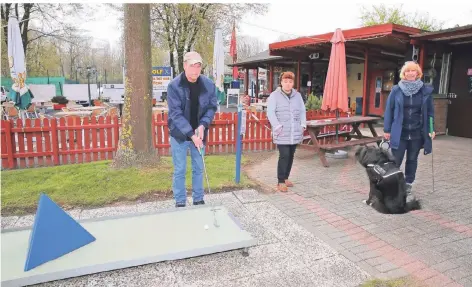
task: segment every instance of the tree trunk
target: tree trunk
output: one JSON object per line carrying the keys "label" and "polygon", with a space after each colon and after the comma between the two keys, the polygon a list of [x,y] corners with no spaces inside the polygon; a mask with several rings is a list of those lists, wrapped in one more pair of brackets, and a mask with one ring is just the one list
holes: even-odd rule
{"label": "tree trunk", "polygon": [[173,71],[173,76],[175,77],[177,72],[176,69],[175,63],[174,54],[172,50],[172,48],[169,52],[170,66],[172,67]]}
{"label": "tree trunk", "polygon": [[125,83],[125,101],[123,109],[121,134],[117,154],[112,166],[116,168],[151,166],[158,162],[158,155],[153,146],[151,120],[152,122],[152,104],[151,53],[150,14],[150,4],[124,4],[124,29],[125,51],[125,64],[126,68]]}
{"label": "tree trunk", "polygon": [[31,4],[26,3],[23,5],[24,11],[23,19],[21,20],[18,17],[18,21],[21,21],[20,26],[21,34],[25,57],[27,52],[27,47],[29,43],[28,36],[29,23],[31,14],[31,10],[34,4],[30,3]]}
{"label": "tree trunk", "polygon": [[179,73],[184,71],[183,64],[184,61],[183,60],[185,52],[185,48],[183,47],[178,47],[177,51],[178,59],[178,65]]}

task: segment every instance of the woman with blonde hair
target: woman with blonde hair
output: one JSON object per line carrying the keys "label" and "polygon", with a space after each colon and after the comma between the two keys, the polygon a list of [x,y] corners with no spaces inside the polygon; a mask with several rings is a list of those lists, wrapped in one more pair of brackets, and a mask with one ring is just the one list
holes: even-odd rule
{"label": "woman with blonde hair", "polygon": [[278,191],[285,192],[294,184],[289,179],[294,157],[296,147],[303,139],[303,134],[306,127],[306,111],[302,96],[297,90],[293,89],[295,77],[294,73],[290,72],[283,72],[280,77],[280,86],[275,91],[271,93],[268,99],[267,115],[272,127],[273,142],[276,144],[279,151],[279,157],[277,169],[277,176],[278,182],[277,187]]}
{"label": "woman with blonde hair", "polygon": [[384,116],[384,135],[385,139],[389,140],[391,149],[396,161],[396,165],[400,167],[406,151],[405,174],[405,178],[407,185],[407,201],[413,200],[412,185],[415,179],[418,162],[419,151],[424,148],[424,154],[426,155],[432,152],[432,140],[435,136],[434,130],[431,134],[429,125],[431,117],[434,127],[434,108],[432,95],[433,87],[429,85],[425,85],[421,80],[423,74],[419,65],[416,62],[410,61],[405,63],[400,72],[400,80],[398,84],[393,87],[387,101]]}

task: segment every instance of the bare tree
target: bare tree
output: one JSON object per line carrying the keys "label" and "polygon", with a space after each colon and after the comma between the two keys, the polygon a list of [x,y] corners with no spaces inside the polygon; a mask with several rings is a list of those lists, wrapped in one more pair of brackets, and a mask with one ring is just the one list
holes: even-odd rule
{"label": "bare tree", "polygon": [[122,130],[120,134],[120,141],[117,153],[113,163],[113,167],[118,168],[126,167],[151,165],[157,162],[158,158],[157,153],[153,147],[151,122],[152,120],[152,83],[150,71],[151,67],[150,4],[124,4],[124,29],[125,51],[125,65],[127,70],[125,78],[125,102],[123,110],[122,123]]}
{"label": "bare tree", "polygon": [[286,41],[298,38],[298,36],[286,34],[282,34],[284,35],[280,35],[277,39],[277,43],[278,42]]}
{"label": "bare tree", "polygon": [[241,36],[237,36],[237,50],[238,60],[243,60],[247,58],[255,55],[263,51],[268,49],[268,44],[267,44],[255,37],[242,35]]}
{"label": "bare tree", "polygon": [[429,13],[419,12],[418,11],[413,14],[405,12],[403,9],[403,5],[388,7],[384,4],[377,5],[372,5],[370,8],[362,7],[360,19],[363,26],[370,26],[380,24],[390,23],[409,26],[412,27],[427,31],[435,31],[439,30],[443,27],[444,23],[430,17]]}
{"label": "bare tree", "polygon": [[[224,37],[229,34],[233,23],[249,13],[265,14],[269,5],[265,4],[244,3],[242,4],[220,4],[214,3],[192,4],[182,4],[153,4],[152,13],[153,31],[158,35],[154,37],[155,41],[160,41],[163,46],[169,51],[170,64],[174,69],[174,71],[183,71],[183,55],[198,44],[202,45],[202,42],[198,43],[199,39],[205,39],[203,43],[208,43],[208,37],[213,37],[213,34],[208,35],[208,32],[213,32],[217,26],[222,28]],[[204,35],[200,33],[206,31]]]}
{"label": "bare tree", "polygon": [[[1,17],[6,24],[11,16],[18,18],[25,54],[27,51],[28,45],[34,41],[46,37],[52,37],[64,40],[64,38],[69,31],[76,29],[77,24],[74,20],[78,18],[83,21],[88,19],[88,7],[81,4],[74,4],[30,3],[5,3],[0,5]],[[3,31],[5,41],[7,41],[7,34],[8,28],[5,26]]]}

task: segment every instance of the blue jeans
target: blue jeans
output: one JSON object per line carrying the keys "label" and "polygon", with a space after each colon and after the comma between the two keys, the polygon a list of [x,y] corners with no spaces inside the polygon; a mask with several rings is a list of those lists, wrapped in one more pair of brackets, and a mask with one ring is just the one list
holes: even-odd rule
{"label": "blue jeans", "polygon": [[411,184],[413,183],[415,179],[418,162],[418,158],[420,150],[422,146],[422,139],[414,140],[405,140],[401,139],[398,149],[392,149],[392,152],[396,160],[396,164],[399,169],[401,165],[406,151],[405,175],[405,179],[406,183]]}
{"label": "blue jeans", "polygon": [[186,180],[187,152],[190,149],[192,168],[192,192],[193,202],[202,201],[204,196],[203,177],[203,160],[199,152],[192,141],[179,142],[172,137],[171,136],[170,144],[174,169],[172,187],[175,200],[177,204],[186,204],[186,191],[185,184]]}

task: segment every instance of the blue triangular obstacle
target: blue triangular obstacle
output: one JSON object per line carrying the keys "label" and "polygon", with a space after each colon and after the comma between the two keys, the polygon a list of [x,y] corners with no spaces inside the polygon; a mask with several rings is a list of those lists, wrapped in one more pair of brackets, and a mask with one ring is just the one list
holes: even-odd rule
{"label": "blue triangular obstacle", "polygon": [[92,242],[96,239],[76,221],[45,194],[41,194],[33,227],[30,237],[29,247],[24,270],[25,272],[34,268],[42,264],[60,257]]}

